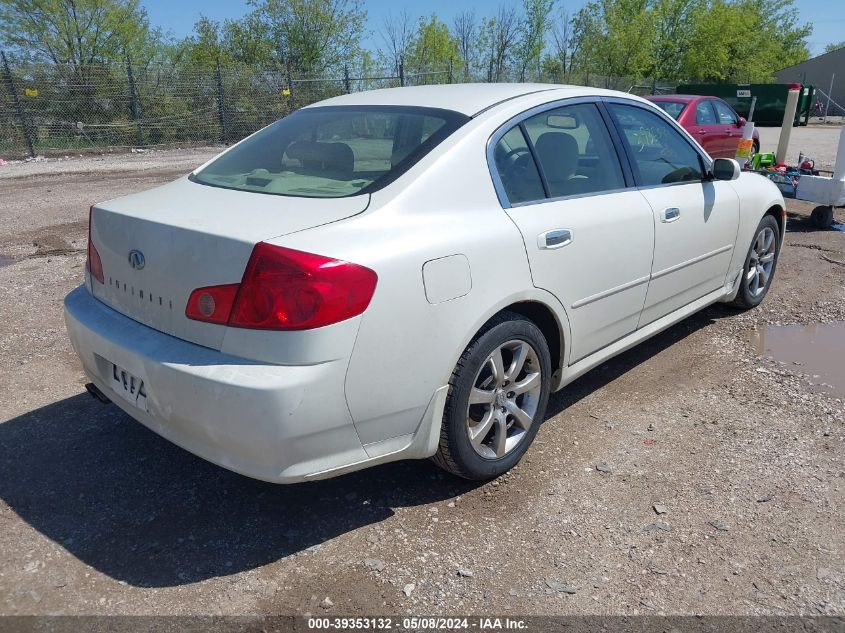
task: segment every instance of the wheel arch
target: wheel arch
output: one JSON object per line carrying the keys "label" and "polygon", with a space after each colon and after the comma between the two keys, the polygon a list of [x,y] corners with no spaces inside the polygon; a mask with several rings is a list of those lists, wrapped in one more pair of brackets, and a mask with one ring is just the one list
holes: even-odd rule
{"label": "wheel arch", "polygon": [[558,377],[563,365],[565,346],[561,324],[555,314],[550,307],[539,301],[530,300],[515,302],[501,309],[497,314],[507,311],[519,314],[531,321],[538,327],[546,340],[549,348],[553,370],[553,380]]}
{"label": "wheel arch", "polygon": [[781,241],[782,242],[785,235],[786,225],[786,216],[785,207],[779,204],[774,204],[769,207],[763,215],[763,217],[770,215],[774,217],[778,225]]}
{"label": "wheel arch", "polygon": [[459,356],[481,330],[487,322],[503,312],[517,313],[533,322],[541,331],[549,345],[553,373],[551,383],[553,392],[559,388],[561,375],[567,363],[569,346],[570,330],[569,320],[565,310],[555,296],[542,289],[534,288],[529,292],[523,292],[505,299],[491,307],[479,318],[471,329],[452,364],[452,368]]}

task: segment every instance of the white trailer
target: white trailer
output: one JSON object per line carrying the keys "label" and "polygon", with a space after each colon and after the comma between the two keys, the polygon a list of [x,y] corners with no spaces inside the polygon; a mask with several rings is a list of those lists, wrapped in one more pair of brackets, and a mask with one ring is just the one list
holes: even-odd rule
{"label": "white trailer", "polygon": [[833,222],[833,208],[845,206],[845,125],[840,129],[840,135],[834,169],[832,177],[805,175],[800,176],[795,193],[795,198],[819,204],[812,212],[812,219],[819,228],[829,228]]}

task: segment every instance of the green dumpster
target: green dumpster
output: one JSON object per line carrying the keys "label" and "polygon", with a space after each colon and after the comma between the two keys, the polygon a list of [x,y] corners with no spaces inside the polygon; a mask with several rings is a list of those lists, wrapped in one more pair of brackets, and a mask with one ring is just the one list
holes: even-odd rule
{"label": "green dumpster", "polygon": [[[757,97],[753,118],[756,126],[778,126],[782,125],[788,91],[791,84],[682,84],[677,87],[677,93],[713,96],[718,97],[730,104],[739,115],[748,118],[752,97]],[[813,85],[802,85],[794,121],[794,125],[806,125],[811,114],[815,96]]]}

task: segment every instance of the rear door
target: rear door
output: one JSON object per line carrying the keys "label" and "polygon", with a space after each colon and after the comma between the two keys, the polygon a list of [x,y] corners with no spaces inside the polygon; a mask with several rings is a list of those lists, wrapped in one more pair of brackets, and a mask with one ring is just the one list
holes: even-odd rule
{"label": "rear door", "polygon": [[617,101],[607,107],[619,129],[640,191],[652,208],[655,230],[655,243],[651,277],[639,327],[646,325],[686,305],[724,285],[732,256],[738,228],[739,214],[739,199],[730,182],[710,180],[702,157],[674,123],[649,106]]}
{"label": "rear door", "polygon": [[572,100],[536,109],[504,126],[491,141],[493,171],[502,204],[522,233],[535,286],[546,289],[558,297],[567,312],[571,329],[570,364],[634,331],[645,299],[654,242],[654,229],[651,208],[632,184],[630,174],[622,164],[598,104]]}
{"label": "rear door", "polygon": [[693,130],[693,136],[703,148],[713,157],[721,157],[724,150],[725,134],[723,127],[719,125],[711,100],[700,100],[695,105],[695,124]]}
{"label": "rear door", "polygon": [[718,120],[719,126],[722,131],[722,157],[735,158],[739,141],[742,135],[742,128],[738,126],[739,119],[737,114],[724,102],[720,100],[713,100],[712,103]]}

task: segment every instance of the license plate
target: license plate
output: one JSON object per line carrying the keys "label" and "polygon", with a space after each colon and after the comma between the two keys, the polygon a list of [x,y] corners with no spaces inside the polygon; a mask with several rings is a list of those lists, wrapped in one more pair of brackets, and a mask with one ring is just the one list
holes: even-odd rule
{"label": "license plate", "polygon": [[147,395],[144,381],[133,375],[129,372],[112,363],[112,389],[120,396],[129,402],[141,409],[147,412]]}

